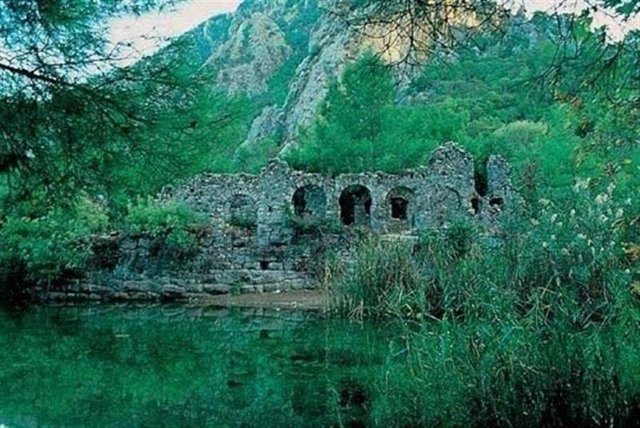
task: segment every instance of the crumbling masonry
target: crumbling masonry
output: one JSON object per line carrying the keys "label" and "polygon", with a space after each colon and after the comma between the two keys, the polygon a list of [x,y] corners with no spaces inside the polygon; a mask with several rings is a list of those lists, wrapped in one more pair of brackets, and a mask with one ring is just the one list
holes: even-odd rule
{"label": "crumbling masonry", "polygon": [[292,170],[286,163],[275,159],[257,175],[240,174],[200,175],[185,187],[172,192],[174,197],[185,202],[196,211],[208,215],[216,239],[231,243],[234,228],[255,228],[255,233],[247,244],[263,250],[292,244],[295,226],[292,218],[308,221],[328,222],[335,221],[347,226],[365,226],[375,233],[410,233],[420,230],[439,228],[462,216],[488,221],[509,207],[516,197],[511,185],[509,166],[503,158],[495,155],[489,158],[486,168],[486,188],[483,196],[477,190],[473,157],[454,143],[447,143],[434,151],[427,166],[397,174],[375,172],[339,175],[334,178]]}
{"label": "crumbling masonry", "polygon": [[316,269],[327,247],[348,252],[349,241],[344,239],[345,233],[327,233],[322,237],[300,233],[304,225],[332,225],[332,232],[341,228],[397,237],[417,235],[420,230],[443,228],[458,218],[466,218],[494,229],[502,215],[518,205],[521,200],[511,185],[509,165],[500,156],[491,156],[486,165],[485,182],[478,186],[472,156],[454,143],[447,143],[433,152],[426,166],[396,174],[374,172],[340,175],[332,177],[296,171],[280,160],[273,160],[258,175],[242,174],[205,174],[197,177],[184,187],[166,190],[160,197],[177,199],[208,218],[207,226],[200,236],[197,254],[176,268],[166,270],[161,258],[153,262],[153,240],[142,237],[135,239],[123,238],[118,241],[119,253],[117,265],[107,274],[93,282],[88,291],[81,287],[75,291],[77,296],[92,296],[96,299],[157,300],[164,298],[192,298],[206,295],[239,292],[264,292],[316,287],[317,283]]}

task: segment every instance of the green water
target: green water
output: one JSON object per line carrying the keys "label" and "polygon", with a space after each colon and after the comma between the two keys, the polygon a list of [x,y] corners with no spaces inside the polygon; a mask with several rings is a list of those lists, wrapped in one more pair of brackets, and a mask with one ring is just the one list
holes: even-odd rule
{"label": "green water", "polygon": [[370,402],[370,380],[394,347],[400,348],[401,335],[390,325],[352,323],[300,312],[253,312],[181,307],[95,308],[36,308],[20,314],[0,314],[0,424],[10,427],[77,426],[323,426],[357,425],[365,420]]}

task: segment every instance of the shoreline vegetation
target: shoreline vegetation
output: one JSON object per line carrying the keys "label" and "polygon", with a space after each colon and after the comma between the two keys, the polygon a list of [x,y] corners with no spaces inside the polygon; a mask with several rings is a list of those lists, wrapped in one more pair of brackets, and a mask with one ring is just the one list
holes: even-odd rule
{"label": "shoreline vegetation", "polygon": [[383,399],[378,410],[386,422],[402,425],[448,426],[635,426],[640,414],[640,371],[636,362],[640,341],[640,295],[635,281],[638,261],[637,247],[627,242],[637,236],[637,223],[623,221],[625,205],[616,205],[613,188],[594,197],[577,186],[565,206],[557,201],[542,201],[539,215],[534,219],[515,218],[504,223],[503,234],[499,240],[483,240],[480,232],[467,222],[455,223],[445,230],[421,235],[417,245],[373,239],[361,243],[351,269],[332,271],[332,302],[342,315],[358,319],[405,319],[408,362],[387,370],[385,380],[379,385]]}

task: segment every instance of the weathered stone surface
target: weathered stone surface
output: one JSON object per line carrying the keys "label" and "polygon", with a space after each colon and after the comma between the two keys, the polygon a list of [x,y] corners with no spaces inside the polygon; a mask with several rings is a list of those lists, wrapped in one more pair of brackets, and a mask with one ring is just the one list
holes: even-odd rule
{"label": "weathered stone surface", "polygon": [[[178,262],[167,259],[171,254],[161,248],[151,249],[157,242],[143,235],[121,238],[120,259],[112,271],[98,272],[85,283],[71,284],[59,294],[48,295],[48,300],[99,299],[121,301],[181,300],[206,295],[311,289],[318,286],[317,273],[322,271],[324,255],[328,247],[341,256],[347,266],[352,257],[353,241],[373,233],[412,244],[420,230],[446,228],[459,217],[485,225],[491,233],[499,228],[501,216],[522,202],[511,183],[509,165],[501,157],[491,157],[487,164],[487,194],[483,196],[476,191],[474,159],[455,143],[448,143],[434,151],[427,166],[397,174],[374,172],[341,175],[332,178],[293,170],[284,162],[275,159],[258,174],[200,175],[181,188],[171,190],[172,196],[208,218],[205,232],[198,237],[200,245],[192,255]],[[339,231],[331,233],[313,233],[304,228],[314,224]]]}
{"label": "weathered stone surface", "polygon": [[283,270],[284,268],[283,263],[271,262],[270,261],[267,268],[270,270]]}
{"label": "weathered stone surface", "polygon": [[289,88],[289,92],[285,107],[286,114],[285,127],[287,142],[286,150],[294,145],[299,130],[311,124],[320,104],[328,92],[331,82],[341,75],[349,59],[357,58],[358,47],[357,40],[346,21],[337,16],[330,14],[325,14],[312,34],[309,46],[310,55],[299,65],[294,79]]}
{"label": "weathered stone surface", "polygon": [[149,280],[137,280],[135,281],[125,281],[122,285],[122,291],[127,292],[139,292],[143,293],[145,292],[154,291],[158,289],[158,285],[155,281]]}
{"label": "weathered stone surface", "polygon": [[215,63],[219,62],[227,65],[218,72],[217,82],[232,93],[260,94],[266,91],[268,81],[286,60],[291,53],[291,47],[287,44],[284,34],[276,22],[267,14],[260,12],[256,12],[237,21],[229,29],[230,39],[214,53],[209,62]]}
{"label": "weathered stone surface", "polygon": [[184,285],[184,288],[187,293],[203,293],[204,289],[204,288],[202,283],[194,282],[193,281]]}
{"label": "weathered stone surface", "polygon": [[79,284],[79,292],[92,295],[97,295],[106,298],[115,295],[115,290],[109,287],[92,284]]}
{"label": "weathered stone surface", "polygon": [[487,172],[488,194],[496,196],[503,196],[510,192],[513,192],[513,187],[511,181],[511,168],[507,161],[502,156],[496,155],[491,155],[488,160],[486,166]]}
{"label": "weathered stone surface", "polygon": [[231,285],[225,284],[204,284],[203,287],[203,291],[206,293],[213,295],[217,295],[230,294],[232,289]]}
{"label": "weathered stone surface", "polygon": [[185,299],[187,293],[185,288],[174,285],[165,285],[162,289],[161,296],[162,300],[167,301],[173,301],[178,300]]}
{"label": "weathered stone surface", "polygon": [[264,140],[275,136],[282,130],[284,123],[284,113],[282,109],[276,105],[272,105],[264,108],[259,116],[254,119],[248,134],[245,140],[236,152],[236,161],[241,153],[250,153],[251,150],[255,150],[257,144]]}

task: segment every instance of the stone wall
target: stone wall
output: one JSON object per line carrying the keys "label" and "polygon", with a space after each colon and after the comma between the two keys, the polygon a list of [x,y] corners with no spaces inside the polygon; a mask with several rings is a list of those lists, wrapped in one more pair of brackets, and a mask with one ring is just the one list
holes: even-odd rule
{"label": "stone wall", "polygon": [[[191,254],[175,254],[160,238],[121,236],[100,237],[101,259],[113,261],[109,267],[98,269],[90,275],[92,281],[83,281],[48,297],[64,300],[65,296],[81,300],[160,300],[189,299],[218,294],[283,291],[317,287],[326,248],[330,248],[340,254],[348,254],[354,238],[362,233],[369,234],[413,236],[421,230],[443,228],[460,217],[476,221],[495,231],[501,216],[522,204],[510,181],[510,167],[502,157],[490,156],[486,166],[486,182],[478,185],[473,157],[454,143],[448,143],[433,151],[427,166],[397,174],[372,172],[331,177],[292,170],[286,163],[275,159],[257,175],[241,174],[200,175],[179,189],[165,189],[159,199],[177,199],[208,219],[206,227],[199,232],[197,249]],[[308,226],[326,233],[309,233]]]}
{"label": "stone wall", "polygon": [[233,237],[232,225],[240,225],[235,219],[238,206],[245,206],[249,212],[247,216],[255,219],[255,241],[250,244],[261,249],[290,245],[294,232],[293,218],[340,223],[346,226],[366,226],[374,233],[412,233],[420,230],[444,227],[456,218],[463,217],[485,221],[519,204],[519,199],[511,184],[509,166],[503,158],[492,155],[487,164],[487,193],[481,196],[476,189],[474,161],[471,155],[454,143],[447,143],[434,151],[427,166],[397,174],[375,172],[339,175],[334,178],[292,170],[287,164],[275,159],[257,175],[236,174],[228,175],[201,175],[186,186],[163,195],[183,201],[198,212],[208,215],[217,240],[229,242]]}

